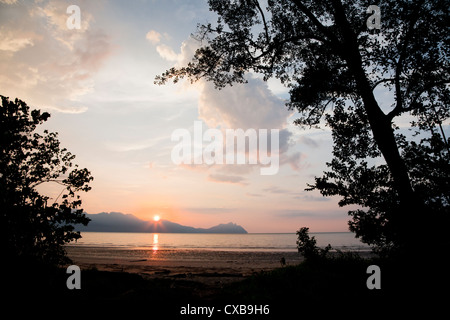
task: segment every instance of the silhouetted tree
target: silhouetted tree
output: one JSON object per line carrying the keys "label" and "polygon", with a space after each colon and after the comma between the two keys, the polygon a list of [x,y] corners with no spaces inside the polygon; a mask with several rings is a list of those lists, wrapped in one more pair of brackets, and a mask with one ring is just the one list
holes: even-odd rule
{"label": "silhouetted tree", "polygon": [[[416,133],[423,136],[419,141],[408,141],[404,134],[396,133],[396,139],[403,158],[408,169],[410,178],[415,190],[416,199],[425,204],[426,210],[422,212],[424,220],[411,222],[400,220],[398,213],[401,209],[395,189],[394,182],[386,164],[376,164],[380,158],[381,154],[372,139],[367,119],[361,109],[351,112],[340,107],[336,107],[333,116],[327,116],[327,122],[331,128],[334,142],[333,153],[333,160],[326,164],[331,170],[324,173],[324,177],[315,177],[315,182],[308,190],[316,189],[326,196],[341,195],[340,206],[353,205],[358,205],[359,209],[348,211],[352,218],[349,223],[350,229],[364,242],[374,246],[377,252],[384,254],[391,254],[401,249],[402,243],[398,230],[408,225],[425,226],[436,234],[433,246],[442,245],[448,241],[443,242],[446,233],[443,228],[447,227],[450,214],[450,157],[445,136],[434,130],[437,126],[431,125],[429,134],[419,129]],[[429,242],[424,242],[420,235],[422,228],[415,227],[410,231],[417,236],[413,247],[426,246],[428,252],[432,247]]]}
{"label": "silhouetted tree", "polygon": [[309,232],[309,227],[302,227],[296,232],[297,236],[297,241],[296,241],[298,252],[303,255],[305,259],[312,259],[325,258],[328,253],[332,248],[330,244],[329,244],[323,249],[317,246],[317,242],[314,236],[310,237]]}
{"label": "silhouetted tree", "polygon": [[[0,114],[0,243],[4,250],[5,260],[36,262],[54,265],[62,264],[68,262],[63,245],[80,237],[79,233],[74,231],[74,224],[87,224],[89,220],[79,207],[81,203],[80,197],[77,192],[90,190],[88,183],[93,179],[88,169],[81,169],[71,163],[76,157],[65,149],[61,149],[56,133],[45,131],[41,133],[36,132],[36,127],[46,121],[51,116],[46,111],[42,113],[38,110],[30,110],[26,103],[20,100],[10,101],[7,97],[1,96],[2,102]],[[52,182],[59,184],[62,189],[60,194],[55,200],[39,193],[38,187],[42,184]]]}
{"label": "silhouetted tree", "polygon": [[[209,0],[209,7],[219,15],[217,23],[199,25],[195,37],[203,44],[196,52],[191,62],[181,68],[172,68],[156,78],[156,83],[163,84],[171,79],[175,82],[185,77],[193,81],[203,78],[213,82],[218,89],[227,85],[246,82],[245,72],[261,73],[266,80],[275,77],[290,89],[290,99],[287,106],[298,111],[301,116],[294,123],[308,127],[320,125],[324,117],[333,130],[335,146],[334,172],[328,173],[328,178],[359,201],[348,201],[349,197],[343,192],[330,192],[329,185],[315,184],[324,195],[339,194],[345,196],[341,204],[356,203],[371,209],[350,212],[354,218],[351,228],[361,237],[370,230],[373,234],[362,238],[372,243],[377,242],[402,248],[411,243],[423,219],[428,219],[431,209],[426,200],[417,195],[418,189],[407,156],[412,154],[396,133],[394,120],[405,113],[421,119],[432,110],[436,117],[435,123],[442,122],[448,115],[450,43],[448,29],[449,0],[418,1],[400,0],[387,0],[378,4],[381,12],[381,30],[369,30],[366,23],[371,13],[366,13],[371,1],[353,0],[269,0],[265,9],[255,0]],[[375,93],[381,85],[394,93],[390,108],[382,109]],[[373,170],[368,168],[367,159],[382,157],[386,164]],[[376,228],[363,228],[364,223],[376,224]],[[377,188],[381,191],[375,197],[368,194]],[[390,239],[382,238],[389,233]]]}

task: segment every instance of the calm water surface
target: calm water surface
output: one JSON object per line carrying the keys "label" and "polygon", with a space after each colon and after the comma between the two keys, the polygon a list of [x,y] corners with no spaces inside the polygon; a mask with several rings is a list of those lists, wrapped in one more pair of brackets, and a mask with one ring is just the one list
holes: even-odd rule
{"label": "calm water surface", "polygon": [[[134,249],[152,249],[156,250],[165,249],[189,249],[210,250],[233,251],[296,251],[296,243],[297,237],[295,233],[267,234],[202,234],[148,233],[126,233],[92,232],[82,232],[82,238],[75,243],[69,245],[97,247],[108,247]],[[353,233],[347,232],[328,232],[324,233],[310,233],[310,236],[315,236],[318,246],[323,247],[330,243],[333,248],[343,250],[367,250],[370,248],[355,238]]]}

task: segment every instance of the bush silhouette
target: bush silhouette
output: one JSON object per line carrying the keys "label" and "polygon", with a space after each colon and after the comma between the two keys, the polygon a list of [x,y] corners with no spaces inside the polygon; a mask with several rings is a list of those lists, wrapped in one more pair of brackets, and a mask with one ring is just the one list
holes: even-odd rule
{"label": "bush silhouette", "polygon": [[302,254],[306,259],[311,259],[324,258],[332,247],[328,244],[324,249],[317,247],[316,242],[317,244],[315,237],[310,237],[308,233],[309,233],[309,227],[301,227],[296,233],[298,238],[297,242],[297,246],[298,252]]}

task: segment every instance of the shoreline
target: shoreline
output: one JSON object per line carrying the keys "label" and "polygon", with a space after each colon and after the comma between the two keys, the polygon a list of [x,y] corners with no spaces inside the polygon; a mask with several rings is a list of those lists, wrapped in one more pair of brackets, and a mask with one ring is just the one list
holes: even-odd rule
{"label": "shoreline", "polygon": [[[232,251],[188,249],[162,249],[156,250],[148,249],[74,246],[67,246],[66,250],[69,258],[83,270],[93,270],[137,274],[146,279],[189,280],[212,287],[222,286],[228,283],[240,281],[253,275],[274,270],[281,267],[298,265],[305,260],[298,252],[286,251]],[[370,252],[356,252],[363,257],[370,257]],[[285,261],[285,266],[280,262],[283,257]]]}

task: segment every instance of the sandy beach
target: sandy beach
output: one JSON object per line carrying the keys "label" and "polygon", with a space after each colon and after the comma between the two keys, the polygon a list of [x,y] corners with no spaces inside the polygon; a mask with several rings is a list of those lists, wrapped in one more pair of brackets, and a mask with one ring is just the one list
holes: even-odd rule
{"label": "sandy beach", "polygon": [[227,251],[174,249],[168,250],[134,249],[98,247],[68,246],[67,252],[72,261],[82,269],[96,269],[102,271],[109,271],[135,273],[145,278],[157,278],[186,279],[210,285],[223,284],[241,280],[246,277],[259,272],[272,270],[281,266],[280,259],[284,258],[287,265],[294,265],[299,263],[304,259],[296,252]]}

